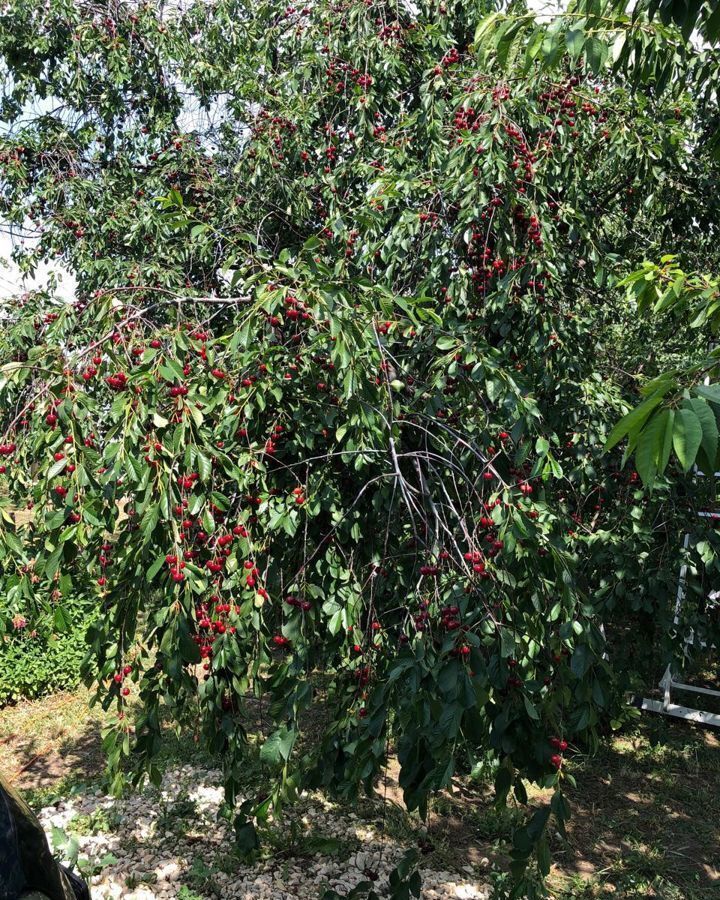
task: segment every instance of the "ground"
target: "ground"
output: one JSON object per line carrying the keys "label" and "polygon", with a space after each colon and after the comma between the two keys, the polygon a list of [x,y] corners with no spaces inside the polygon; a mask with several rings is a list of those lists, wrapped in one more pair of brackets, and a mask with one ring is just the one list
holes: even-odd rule
{"label": "ground", "polygon": [[[436,798],[427,825],[401,810],[393,763],[380,789],[383,798],[348,806],[316,794],[304,796],[265,842],[262,858],[252,867],[235,858],[229,825],[216,817],[220,796],[212,763],[187,742],[169,739],[164,758],[165,777],[162,787],[112,800],[102,791],[101,712],[89,709],[87,695],[81,691],[0,710],[0,767],[25,793],[51,835],[53,825],[77,837],[87,867],[98,871],[93,877],[94,900],[115,897],[138,900],[157,898],[318,898],[327,886],[342,893],[362,879],[376,878],[379,886],[406,848],[422,850],[423,898],[483,898],[502,880],[503,842],[522,813],[512,809],[501,814],[494,810],[491,791],[458,784],[454,792]],[[650,715],[610,741],[606,749],[592,757],[576,754],[569,764],[579,788],[569,791],[574,813],[567,843],[555,837],[551,891],[555,898],[640,897],[685,900],[720,898],[720,741],[715,733]],[[261,779],[262,772],[250,765],[247,779]],[[539,802],[543,796],[536,790],[530,802]]]}

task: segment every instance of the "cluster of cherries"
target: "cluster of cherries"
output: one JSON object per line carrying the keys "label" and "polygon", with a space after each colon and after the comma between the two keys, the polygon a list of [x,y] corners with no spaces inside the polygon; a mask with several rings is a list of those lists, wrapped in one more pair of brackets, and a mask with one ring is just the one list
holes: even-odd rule
{"label": "cluster of cherries", "polygon": [[[460,107],[454,112],[453,127],[456,132],[477,132],[483,124],[487,123],[488,117],[472,107]],[[462,142],[462,137],[458,134],[458,142]]]}
{"label": "cluster of cherries", "polygon": [[[124,679],[132,673],[132,667],[129,665],[125,665],[122,669],[115,673],[112,680],[118,685],[123,685]],[[120,692],[123,697],[129,696],[130,692],[130,688],[126,686],[122,687]]]}
{"label": "cluster of cherries", "polygon": [[[17,448],[17,444],[11,442],[0,444],[0,457],[9,457],[13,455]],[[7,468],[5,464],[1,464],[0,467],[0,474],[5,474]]]}
{"label": "cluster of cherries", "polygon": [[550,762],[555,769],[559,770],[563,764],[563,758],[562,754],[568,749],[568,742],[560,737],[554,736],[550,738],[549,742],[552,748],[558,751],[550,757]]}
{"label": "cluster of cherries", "polygon": [[106,384],[113,390],[119,392],[123,391],[127,388],[128,378],[127,374],[123,371],[119,371],[119,372],[109,375],[105,379]]}
{"label": "cluster of cherries", "polygon": [[104,571],[111,565],[112,561],[110,555],[112,549],[112,545],[108,543],[104,543],[101,548],[98,560],[100,567],[103,573],[97,580],[97,584],[102,587],[106,585],[107,581]]}

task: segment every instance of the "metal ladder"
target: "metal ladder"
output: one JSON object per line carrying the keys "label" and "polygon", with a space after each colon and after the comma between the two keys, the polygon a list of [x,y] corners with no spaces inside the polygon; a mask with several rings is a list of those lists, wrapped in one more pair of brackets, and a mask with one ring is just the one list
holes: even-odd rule
{"label": "metal ladder", "polygon": [[[658,685],[663,691],[663,700],[655,700],[642,697],[637,704],[641,709],[720,729],[720,714],[712,713],[699,709],[689,707],[672,702],[672,693],[673,689],[696,694],[720,698],[720,691],[687,684],[674,679],[671,665],[668,666]],[[674,625],[679,627],[682,605],[684,600],[687,574],[687,565],[683,564],[680,570],[674,615]],[[701,518],[714,518],[718,513],[700,511],[697,515]],[[686,646],[696,642],[692,628],[685,640]],[[691,535],[688,531],[684,538],[683,547],[687,550],[690,545]],[[720,591],[711,591],[707,599],[712,601],[720,598]],[[695,468],[695,477],[704,477],[704,473]],[[702,649],[706,646],[704,641],[699,644]],[[720,471],[714,475],[720,478]]]}

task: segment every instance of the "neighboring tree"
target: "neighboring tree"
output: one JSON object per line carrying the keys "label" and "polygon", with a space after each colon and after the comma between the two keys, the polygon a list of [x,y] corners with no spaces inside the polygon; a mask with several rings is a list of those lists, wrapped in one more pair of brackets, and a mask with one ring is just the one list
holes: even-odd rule
{"label": "neighboring tree", "polygon": [[[194,730],[222,762],[228,804],[237,802],[254,698],[263,698],[272,728],[259,753],[276,776],[268,793],[238,805],[237,840],[247,851],[256,847],[256,825],[310,784],[351,795],[375,780],[394,751],[407,806],[424,812],[431,794],[491,762],[499,801],[527,801],[525,781],[553,787],[553,802],[515,833],[512,854],[518,897],[530,893],[533,850],[541,875],[549,869],[548,821],[552,813],[561,831],[569,813],[563,790],[568,745],[592,748],[608,727],[627,717],[624,695],[673,652],[671,600],[679,562],[690,562],[688,624],[710,635],[704,585],[718,566],[713,528],[698,546],[680,546],[689,510],[708,501],[679,478],[661,479],[651,495],[603,444],[636,395],[634,372],[653,378],[681,357],[686,365],[706,358],[699,331],[679,326],[666,346],[663,322],[641,319],[615,284],[649,257],[671,250],[697,270],[717,269],[717,241],[705,224],[717,220],[711,93],[704,90],[709,62],[671,28],[636,19],[653,73],[639,87],[613,68],[609,42],[592,24],[608,17],[601,5],[569,9],[569,18],[514,31],[473,0],[416,4],[318,0],[305,6],[222,0],[159,12],[156,4],[96,6],[75,0],[10,0],[0,11],[0,53],[4,67],[1,211],[13,230],[38,238],[16,253],[26,272],[45,260],[62,264],[78,278],[77,299],[69,305],[40,290],[4,302],[0,349],[3,604],[7,618],[50,606],[61,628],[66,597],[93,599],[102,613],[90,632],[87,672],[101,702],[119,712],[104,741],[116,790],[128,770],[156,778],[163,720]],[[671,48],[674,69],[666,79],[660,62]],[[127,712],[130,697],[140,705],[135,722]],[[11,509],[31,509],[20,525]]]}

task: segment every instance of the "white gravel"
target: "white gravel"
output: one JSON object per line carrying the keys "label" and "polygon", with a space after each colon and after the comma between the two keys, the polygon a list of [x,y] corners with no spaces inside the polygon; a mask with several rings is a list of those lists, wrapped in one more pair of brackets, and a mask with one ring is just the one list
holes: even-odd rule
{"label": "white gravel", "polygon": [[[332,804],[317,794],[305,794],[285,815],[278,827],[279,842],[272,855],[252,865],[242,864],[233,854],[233,832],[229,824],[216,816],[223,797],[220,772],[185,766],[167,771],[159,792],[151,788],[115,799],[94,791],[81,792],[40,811],[39,817],[49,837],[54,824],[79,838],[80,856],[99,862],[108,853],[117,861],[106,863],[91,880],[93,900],[197,900],[203,898],[250,900],[257,898],[318,900],[328,887],[344,894],[361,881],[373,880],[381,896],[389,874],[408,847],[383,834],[378,825]],[[438,871],[422,866],[422,897],[430,900],[489,900],[490,888],[479,879],[481,874],[468,864],[457,871]],[[341,841],[339,853],[308,853],[307,839],[312,837]],[[294,839],[303,852],[295,857],[283,849],[283,834],[290,835],[291,822],[300,838]]]}

